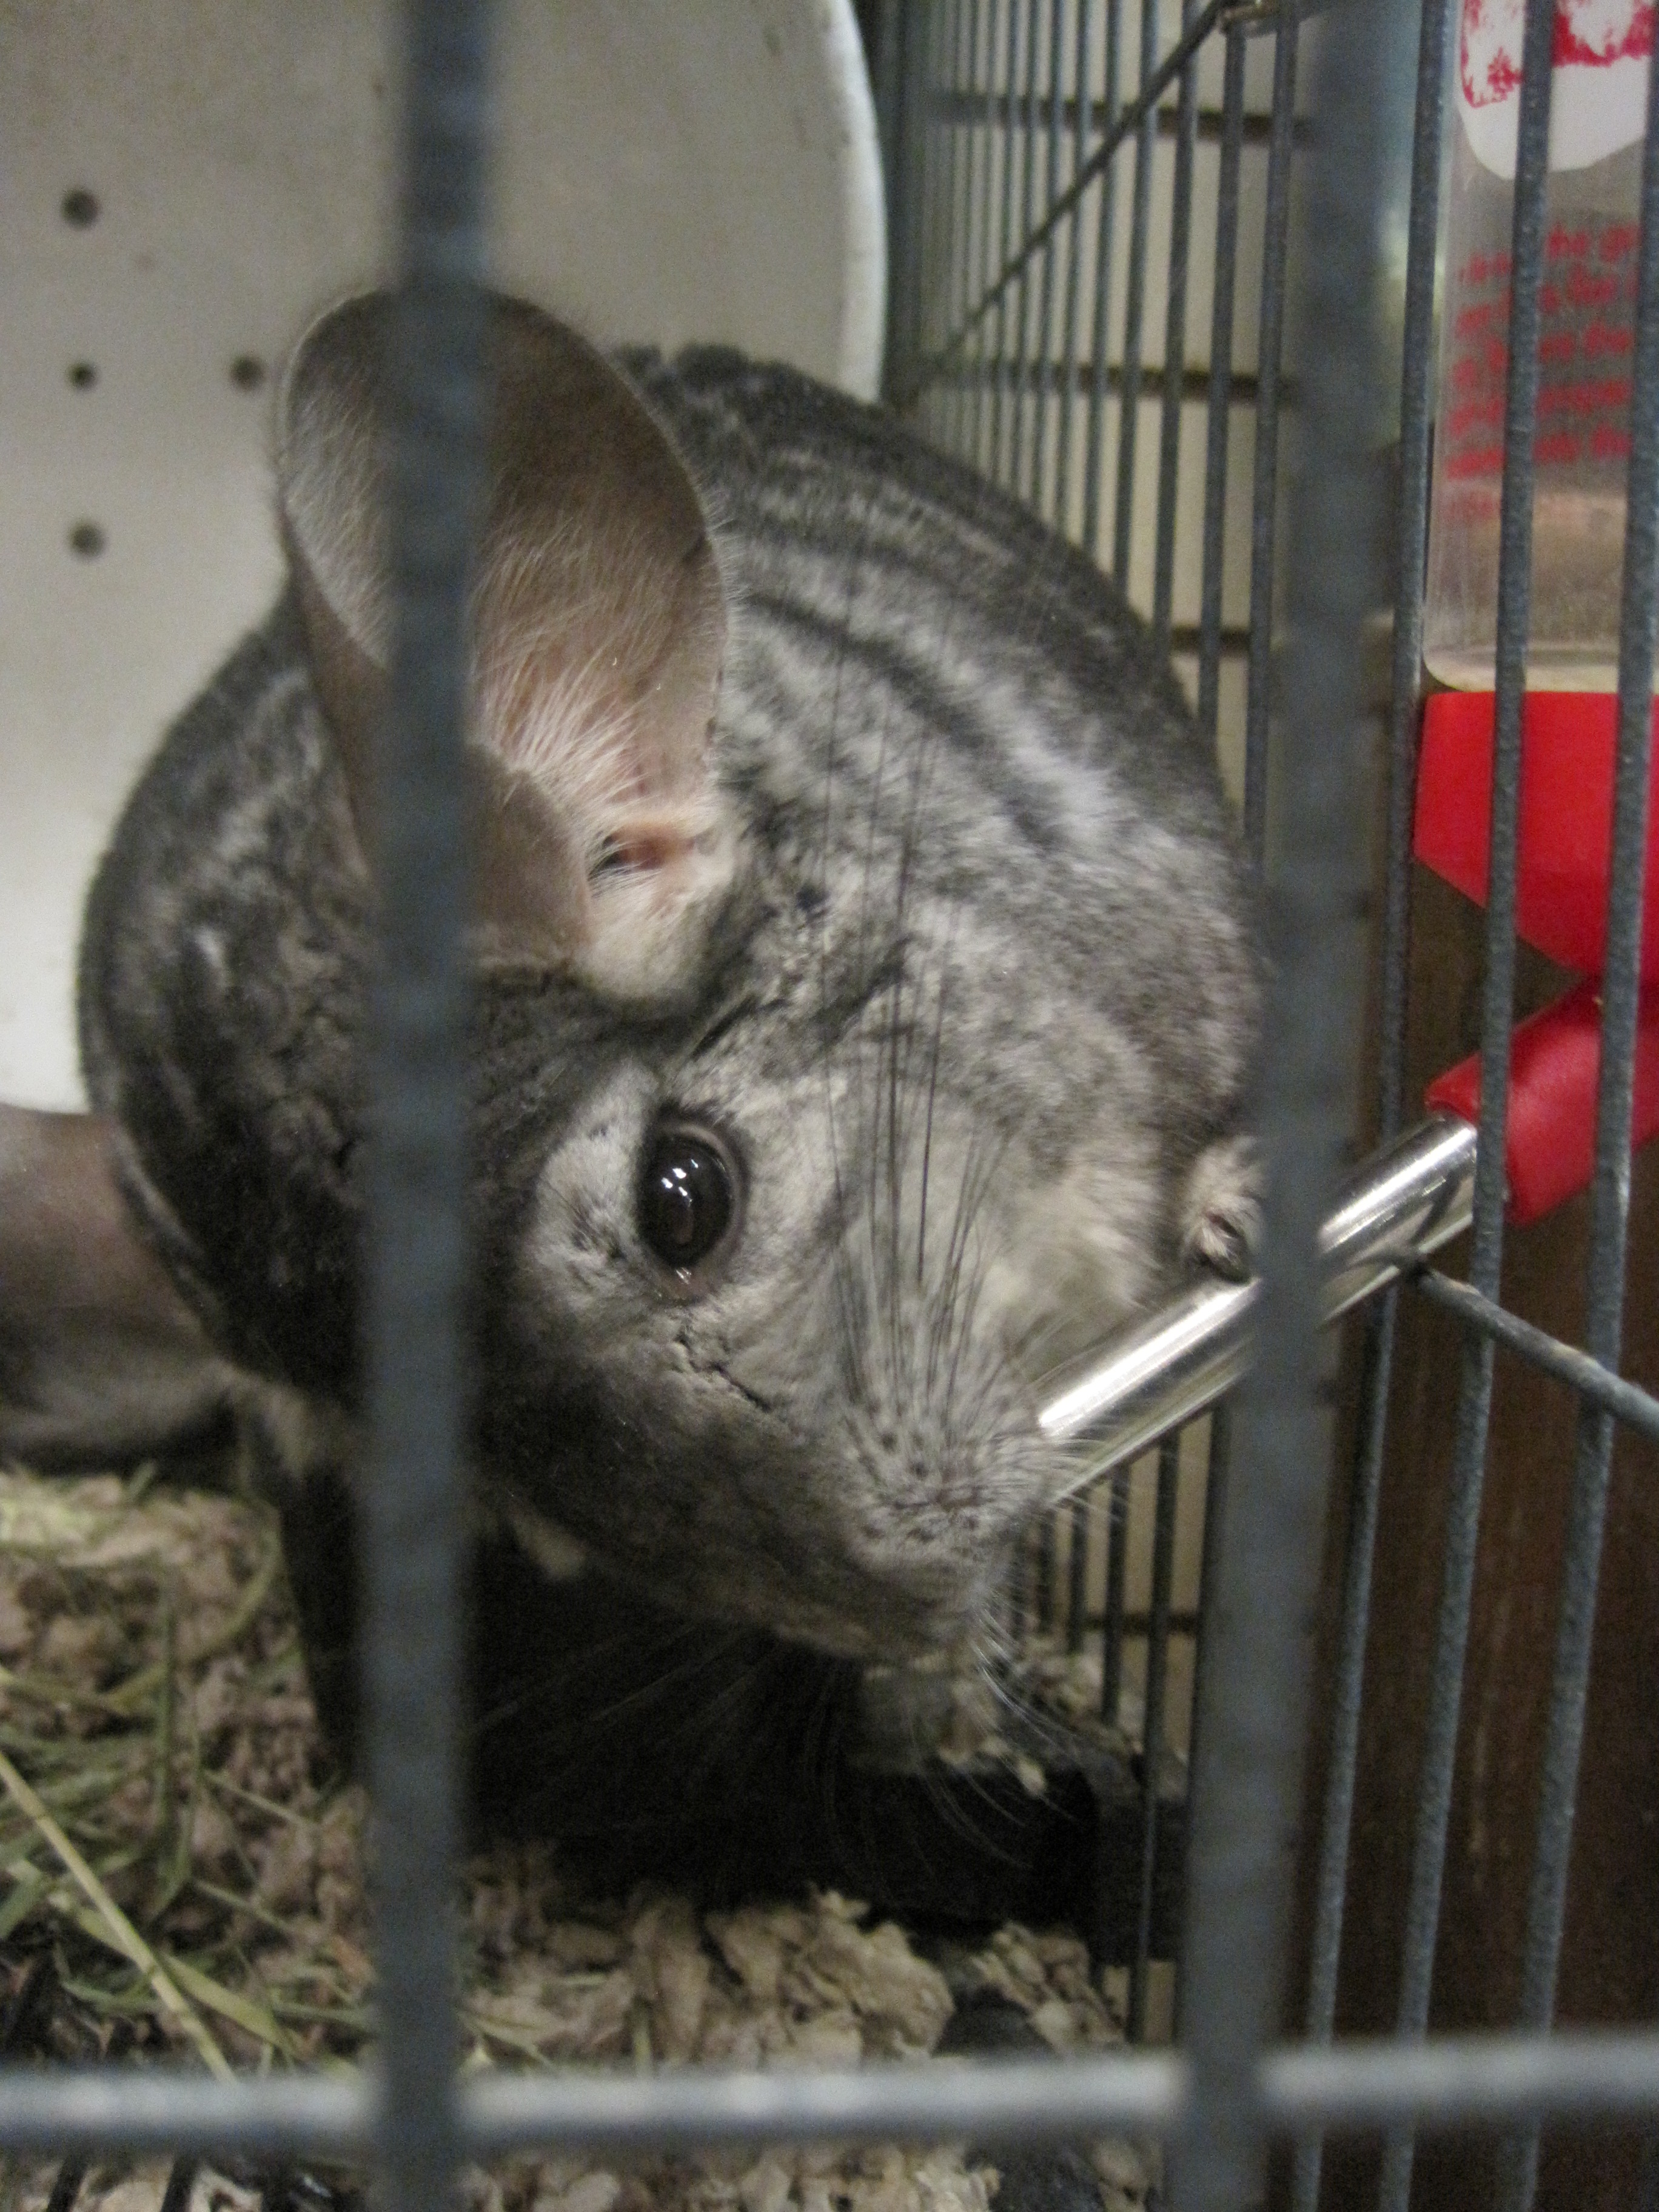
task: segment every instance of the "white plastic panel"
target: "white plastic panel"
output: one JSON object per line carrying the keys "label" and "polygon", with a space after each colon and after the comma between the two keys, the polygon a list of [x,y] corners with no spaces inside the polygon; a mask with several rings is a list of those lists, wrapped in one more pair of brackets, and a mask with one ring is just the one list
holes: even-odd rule
{"label": "white plastic panel", "polygon": [[[75,941],[84,887],[125,792],[162,727],[274,594],[279,572],[267,471],[271,380],[288,344],[322,304],[390,273],[396,10],[377,0],[0,0],[0,1097],[42,1106],[79,1103],[71,1009]],[[884,237],[874,122],[850,0],[502,0],[497,70],[499,132],[495,277],[605,339],[725,340],[870,393],[879,371]]]}

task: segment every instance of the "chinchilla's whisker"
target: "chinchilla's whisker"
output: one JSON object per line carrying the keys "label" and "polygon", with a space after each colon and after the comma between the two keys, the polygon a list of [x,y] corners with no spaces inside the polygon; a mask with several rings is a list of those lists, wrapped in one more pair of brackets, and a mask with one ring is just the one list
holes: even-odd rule
{"label": "chinchilla's whisker", "polygon": [[973,1145],[964,1166],[962,1198],[962,1231],[959,1240],[953,1237],[954,1255],[948,1300],[951,1320],[951,1352],[941,1404],[947,1410],[955,1398],[961,1360],[970,1338],[973,1319],[985,1281],[982,1267],[968,1265],[976,1218],[987,1188],[1000,1162],[1001,1139],[990,1146]]}
{"label": "chinchilla's whisker", "polygon": [[[599,1702],[583,1706],[580,1719],[582,1733],[604,1741],[633,1715],[658,1706],[665,1692],[677,1689],[688,1693],[678,1699],[659,1732],[665,1743],[692,1736],[716,1709],[690,1696],[700,1678],[707,1675],[740,1644],[742,1631],[727,1630],[712,1636],[690,1625],[676,1640],[684,1649],[684,1657],[662,1665],[648,1678],[622,1692],[604,1693]],[[479,1705],[472,1717],[473,1734],[547,1710],[559,1711],[568,1686],[568,1669],[551,1662],[543,1671],[526,1676],[511,1697],[500,1697]],[[584,1652],[585,1662],[602,1659],[609,1650],[628,1657],[633,1653],[634,1638],[623,1628],[613,1638],[592,1642]]]}
{"label": "chinchilla's whisker", "polygon": [[942,975],[939,984],[926,1091],[924,1131],[919,1186],[915,1280],[919,1290],[925,1284],[926,1241],[935,1110],[937,1101],[939,1060],[948,990],[948,975]]}
{"label": "chinchilla's whisker", "polygon": [[[866,1332],[845,1248],[845,1228],[848,1217],[848,1194],[836,1125],[829,969],[830,898],[822,894],[813,918],[817,939],[820,1026],[824,1045],[820,1056],[825,1130],[831,1164],[834,1200],[832,1274],[844,1364],[856,1397],[868,1396]],[[818,854],[822,868],[828,872],[836,847],[836,769],[849,651],[845,645],[835,656],[827,708]],[[858,508],[858,518],[845,559],[845,586],[840,620],[843,641],[852,635],[854,612],[863,586],[878,486],[872,480]]]}

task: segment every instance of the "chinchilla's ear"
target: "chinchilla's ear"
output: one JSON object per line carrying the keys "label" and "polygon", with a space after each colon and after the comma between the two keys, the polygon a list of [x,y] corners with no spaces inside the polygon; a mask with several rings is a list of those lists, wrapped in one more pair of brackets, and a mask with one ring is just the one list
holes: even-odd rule
{"label": "chinchilla's ear", "polygon": [[[474,816],[477,950],[486,963],[552,963],[572,969],[609,994],[647,999],[675,992],[694,962],[707,916],[732,879],[733,845],[711,772],[710,741],[725,636],[724,602],[714,551],[696,488],[672,443],[626,380],[586,343],[535,308],[498,300],[490,321],[494,401],[473,622],[473,688],[469,749]],[[278,471],[283,522],[320,698],[335,733],[359,826],[368,819],[372,731],[385,699],[392,626],[383,489],[390,299],[372,294],[331,310],[301,340],[280,394]]]}
{"label": "chinchilla's ear", "polygon": [[0,1104],[0,1455],[48,1471],[107,1468],[198,1443],[229,1423],[234,1378],[159,1261],[137,1231],[116,1179],[114,1124],[94,1115],[44,1113]]}

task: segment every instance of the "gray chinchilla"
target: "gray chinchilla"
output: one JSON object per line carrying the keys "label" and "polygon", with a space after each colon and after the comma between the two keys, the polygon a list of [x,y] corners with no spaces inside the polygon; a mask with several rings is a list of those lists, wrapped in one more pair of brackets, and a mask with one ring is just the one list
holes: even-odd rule
{"label": "gray chinchilla", "polygon": [[[1251,1164],[1241,1129],[1259,999],[1252,897],[1211,760],[1143,626],[1094,568],[1014,504],[885,416],[787,370],[714,350],[608,361],[535,309],[496,302],[489,503],[476,592],[471,741],[476,1455],[472,1654],[478,1790],[514,1817],[667,1835],[698,1784],[797,1759],[859,1663],[995,1644],[997,1602],[1017,1534],[1069,1473],[1033,1419],[1041,1376],[1148,1303],[1188,1264],[1240,1264],[1251,1222]],[[279,396],[277,482],[291,579],[276,608],[172,729],[128,805],[88,899],[79,990],[83,1057],[104,1179],[64,1170],[63,1192],[132,1224],[172,1383],[143,1420],[142,1378],[93,1409],[61,1306],[0,1292],[0,1447],[25,1436],[59,1463],[234,1413],[279,1502],[319,1702],[337,1737],[350,1738],[351,1504],[361,1399],[355,1284],[368,1127],[359,1045],[372,939],[368,740],[383,696],[390,623],[380,501],[387,303],[372,295],[328,313],[300,343]],[[43,1131],[15,1111],[0,1116],[0,1256],[25,1240],[22,1162]],[[112,1354],[141,1364],[147,1348],[111,1318]]]}

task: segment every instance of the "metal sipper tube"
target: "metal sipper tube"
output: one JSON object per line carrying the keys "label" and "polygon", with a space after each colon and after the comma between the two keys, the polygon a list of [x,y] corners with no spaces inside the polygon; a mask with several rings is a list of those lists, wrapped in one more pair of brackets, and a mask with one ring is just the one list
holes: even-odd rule
{"label": "metal sipper tube", "polygon": [[[1058,1443],[1092,1447],[1069,1487],[1076,1488],[1154,1443],[1171,1428],[1203,1413],[1237,1382],[1249,1364],[1259,1281],[1235,1283],[1209,1276],[1181,1290],[1159,1310],[1054,1378],[1038,1418],[1043,1434]],[[1346,1183],[1322,1232],[1322,1310],[1326,1322],[1334,1322],[1468,1227],[1472,1216],[1476,1133],[1472,1126],[1448,1114],[1419,1123],[1375,1154]]]}

